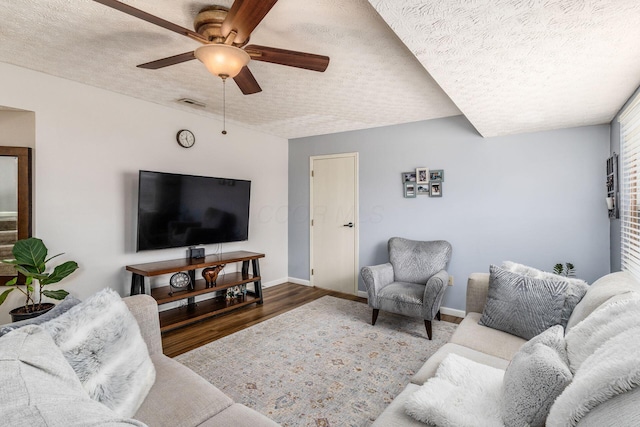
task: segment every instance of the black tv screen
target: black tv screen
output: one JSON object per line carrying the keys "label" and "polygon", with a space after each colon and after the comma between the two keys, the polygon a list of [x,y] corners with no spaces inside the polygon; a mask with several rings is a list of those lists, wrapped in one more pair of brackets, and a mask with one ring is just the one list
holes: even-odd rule
{"label": "black tv screen", "polygon": [[251,181],[166,173],[140,170],[139,178],[137,251],[231,242],[248,240],[249,210]]}

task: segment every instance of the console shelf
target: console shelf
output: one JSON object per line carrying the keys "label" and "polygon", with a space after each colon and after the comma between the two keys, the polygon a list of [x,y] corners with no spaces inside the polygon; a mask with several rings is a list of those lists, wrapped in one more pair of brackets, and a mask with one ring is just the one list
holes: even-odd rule
{"label": "console shelf", "polygon": [[[151,295],[159,305],[187,299],[186,306],[159,312],[160,322],[162,332],[180,327],[235,309],[254,303],[262,304],[263,300],[259,264],[259,258],[264,258],[265,254],[243,251],[232,252],[206,256],[205,258],[195,260],[185,259],[178,259],[126,266],[126,270],[132,272],[131,295],[146,293],[145,277],[150,277],[184,271],[188,273],[191,279],[191,286],[184,290],[177,290],[167,286],[158,287],[150,290]],[[215,286],[207,287],[205,280],[201,279],[196,280],[196,270],[236,262],[242,262],[242,268],[240,272],[222,273],[218,276]],[[216,297],[195,303],[195,297],[237,286],[253,284],[253,291],[247,288],[247,293],[241,297],[228,300],[223,297]],[[249,273],[249,262],[252,266],[252,274]]]}

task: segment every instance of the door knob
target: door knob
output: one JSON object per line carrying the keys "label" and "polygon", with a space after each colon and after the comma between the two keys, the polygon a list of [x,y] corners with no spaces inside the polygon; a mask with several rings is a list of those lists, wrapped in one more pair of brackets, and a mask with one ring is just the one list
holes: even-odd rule
{"label": "door knob", "polygon": [[342,226],[352,228],[354,227],[354,224],[351,222],[347,223],[349,224],[345,224]]}

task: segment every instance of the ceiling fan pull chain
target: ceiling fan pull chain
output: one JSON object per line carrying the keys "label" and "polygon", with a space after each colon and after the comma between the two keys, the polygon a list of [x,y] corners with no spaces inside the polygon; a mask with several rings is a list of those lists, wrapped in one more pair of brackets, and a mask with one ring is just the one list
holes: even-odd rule
{"label": "ceiling fan pull chain", "polygon": [[225,135],[227,134],[226,127],[226,78],[222,78],[223,84],[223,127],[222,134]]}

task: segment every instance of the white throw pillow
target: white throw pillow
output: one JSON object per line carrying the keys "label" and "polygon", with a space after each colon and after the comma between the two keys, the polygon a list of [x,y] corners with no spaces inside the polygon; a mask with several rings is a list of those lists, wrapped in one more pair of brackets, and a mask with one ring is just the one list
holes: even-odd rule
{"label": "white throw pillow", "polygon": [[[599,405],[621,394],[637,389],[640,385],[640,362],[638,358],[640,351],[640,326],[636,318],[634,326],[612,337],[606,341],[585,360],[575,374],[572,382],[556,400],[550,411],[546,424],[547,427],[572,427],[578,425],[583,417]],[[613,425],[632,425],[630,424],[616,424],[614,419]]]}
{"label": "white throw pillow", "polygon": [[53,341],[50,335],[39,326],[29,325],[8,333],[0,339],[0,412],[2,416],[0,424],[4,426],[21,427],[43,426],[52,427],[119,426],[145,426],[141,422],[120,417],[107,407],[89,398],[77,376]]}
{"label": "white throw pillow", "polygon": [[503,370],[484,365],[452,353],[445,357],[438,368],[434,377],[430,378],[422,387],[411,395],[405,403],[405,410],[407,414],[419,421],[432,425],[452,427],[503,427],[500,401],[502,392]]}
{"label": "white throw pillow", "polygon": [[108,288],[99,292],[60,316],[41,325],[45,330],[49,332],[80,380],[90,397],[104,404],[123,417],[132,417],[144,400],[155,381],[155,370],[136,320],[118,294],[114,291]]}
{"label": "white throw pillow", "polygon": [[636,293],[630,293],[622,295],[617,300],[603,304],[582,321],[577,324],[566,333],[566,340],[570,367],[573,374],[577,371],[585,360],[610,338],[631,327],[638,324],[637,320],[640,316],[640,295]]}

